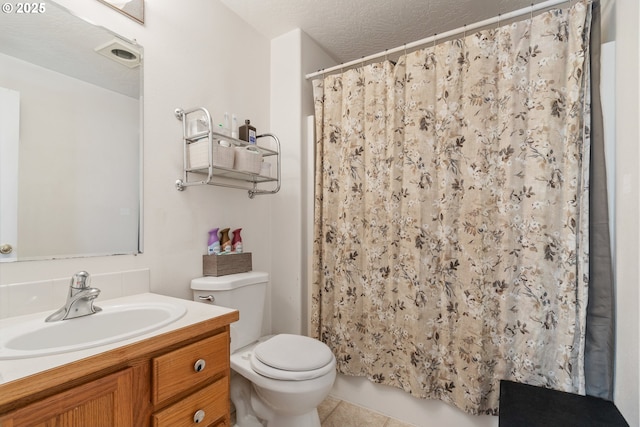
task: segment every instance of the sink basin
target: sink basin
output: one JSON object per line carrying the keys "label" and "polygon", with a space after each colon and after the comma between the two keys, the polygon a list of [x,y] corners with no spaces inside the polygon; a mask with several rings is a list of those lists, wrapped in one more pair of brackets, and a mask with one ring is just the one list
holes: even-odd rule
{"label": "sink basin", "polygon": [[97,303],[102,309],[99,313],[72,319],[48,323],[44,321],[46,316],[18,323],[5,328],[0,332],[0,360],[29,358],[74,351],[103,345],[121,341],[153,331],[180,319],[186,312],[186,307],[178,303],[150,302],[140,303],[105,305]]}

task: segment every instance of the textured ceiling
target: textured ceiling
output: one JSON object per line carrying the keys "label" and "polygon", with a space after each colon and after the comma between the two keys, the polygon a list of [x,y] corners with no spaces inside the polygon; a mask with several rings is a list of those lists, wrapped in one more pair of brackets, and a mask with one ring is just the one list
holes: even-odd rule
{"label": "textured ceiling", "polygon": [[301,29],[322,46],[339,63],[346,62],[393,48],[440,33],[490,18],[539,3],[544,0],[220,0],[258,31],[271,39],[297,28]]}

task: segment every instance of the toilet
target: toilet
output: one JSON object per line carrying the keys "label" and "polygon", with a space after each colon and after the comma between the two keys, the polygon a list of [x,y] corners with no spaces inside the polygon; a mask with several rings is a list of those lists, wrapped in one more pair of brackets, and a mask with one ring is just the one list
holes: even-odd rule
{"label": "toilet", "polygon": [[282,334],[262,336],[262,322],[269,274],[262,272],[248,272],[215,277],[209,276],[195,279],[190,282],[194,300],[236,309],[240,311],[240,320],[231,324],[230,362],[232,370],[230,392],[231,399],[236,409],[236,427],[321,427],[317,407],[328,395],[336,378],[336,360],[330,349],[324,343],[308,337],[290,334]]}

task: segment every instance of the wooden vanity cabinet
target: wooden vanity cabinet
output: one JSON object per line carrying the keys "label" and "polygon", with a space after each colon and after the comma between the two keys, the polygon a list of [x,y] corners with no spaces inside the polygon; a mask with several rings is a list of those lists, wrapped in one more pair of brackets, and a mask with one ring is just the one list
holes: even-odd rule
{"label": "wooden vanity cabinet", "polygon": [[1,418],[0,423],[3,427],[33,426],[106,427],[128,427],[133,426],[132,377],[132,369],[129,368],[57,394],[19,409]]}
{"label": "wooden vanity cabinet", "polygon": [[89,427],[173,427],[230,426],[229,381],[229,323],[238,319],[237,312],[232,312],[221,323],[220,319],[202,322],[136,343],[109,351],[16,381],[0,385],[0,427]]}

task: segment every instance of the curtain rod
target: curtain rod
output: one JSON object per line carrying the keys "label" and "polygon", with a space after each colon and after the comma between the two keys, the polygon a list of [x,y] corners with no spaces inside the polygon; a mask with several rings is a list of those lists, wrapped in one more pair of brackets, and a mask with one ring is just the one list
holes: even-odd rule
{"label": "curtain rod", "polygon": [[335,66],[305,75],[305,79],[312,79],[319,76],[369,61],[380,57],[409,49],[437,41],[437,39],[444,39],[469,31],[518,17],[527,14],[532,14],[537,11],[549,8],[563,3],[567,3],[574,0],[548,0],[541,3],[500,15],[476,23],[438,34],[391,49],[354,60]]}

